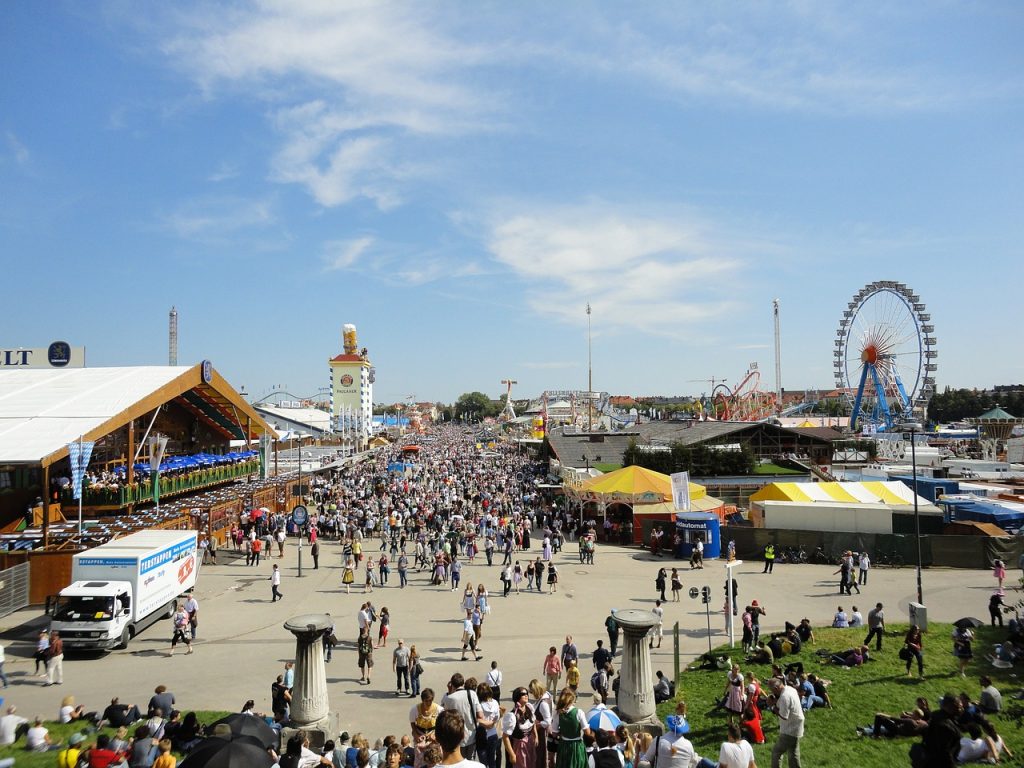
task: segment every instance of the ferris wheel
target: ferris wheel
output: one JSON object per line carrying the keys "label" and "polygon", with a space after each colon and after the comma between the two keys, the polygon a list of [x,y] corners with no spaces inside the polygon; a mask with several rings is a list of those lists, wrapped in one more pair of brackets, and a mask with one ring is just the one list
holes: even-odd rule
{"label": "ferris wheel", "polygon": [[834,367],[836,385],[851,404],[850,429],[856,431],[866,422],[889,430],[901,421],[922,416],[934,392],[937,350],[931,318],[919,296],[905,284],[892,281],[877,281],[867,285],[854,295],[841,319],[835,340]]}

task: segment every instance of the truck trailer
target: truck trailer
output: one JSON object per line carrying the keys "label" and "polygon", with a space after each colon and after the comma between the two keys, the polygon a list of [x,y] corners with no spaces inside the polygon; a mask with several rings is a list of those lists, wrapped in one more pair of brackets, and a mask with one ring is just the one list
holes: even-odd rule
{"label": "truck trailer", "polygon": [[104,650],[127,646],[133,637],[157,620],[172,616],[177,598],[194,587],[198,574],[197,531],[149,530],[128,535],[74,555],[72,561],[72,583],[48,602],[52,629],[59,632],[67,649]]}

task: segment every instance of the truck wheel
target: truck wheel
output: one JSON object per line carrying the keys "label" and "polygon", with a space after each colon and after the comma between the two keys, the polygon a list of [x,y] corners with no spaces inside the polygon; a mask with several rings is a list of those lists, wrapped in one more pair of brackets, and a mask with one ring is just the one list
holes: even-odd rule
{"label": "truck wheel", "polygon": [[174,614],[176,605],[176,601],[172,600],[172,601],[168,603],[164,611],[163,618],[171,618]]}
{"label": "truck wheel", "polygon": [[128,646],[130,641],[134,635],[134,633],[131,626],[126,626],[123,631],[120,640],[119,648],[126,649]]}

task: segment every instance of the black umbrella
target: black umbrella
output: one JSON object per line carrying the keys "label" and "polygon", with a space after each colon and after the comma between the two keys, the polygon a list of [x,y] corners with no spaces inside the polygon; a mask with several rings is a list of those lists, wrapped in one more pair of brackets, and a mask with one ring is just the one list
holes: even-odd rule
{"label": "black umbrella", "polygon": [[207,732],[212,733],[219,724],[227,724],[233,736],[250,736],[259,740],[264,746],[277,748],[279,744],[279,736],[265,721],[262,717],[247,714],[233,713],[222,718],[207,726]]}
{"label": "black umbrella", "polygon": [[230,739],[219,737],[209,737],[200,742],[182,762],[180,768],[270,768],[275,763],[260,740],[254,737],[242,735]]}
{"label": "black umbrella", "polygon": [[960,629],[969,628],[977,628],[985,625],[982,621],[974,617],[965,617],[954,622],[954,626]]}

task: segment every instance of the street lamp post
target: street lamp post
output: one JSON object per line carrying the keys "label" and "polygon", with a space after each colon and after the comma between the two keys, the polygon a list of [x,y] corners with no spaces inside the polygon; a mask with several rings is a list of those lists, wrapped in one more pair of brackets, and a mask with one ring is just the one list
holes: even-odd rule
{"label": "street lamp post", "polygon": [[913,479],[912,483],[915,531],[917,562],[916,576],[917,580],[917,603],[923,605],[922,568],[922,556],[918,491],[915,436],[916,432],[914,425],[907,425],[911,428],[904,433],[904,438],[909,437],[911,443]]}

